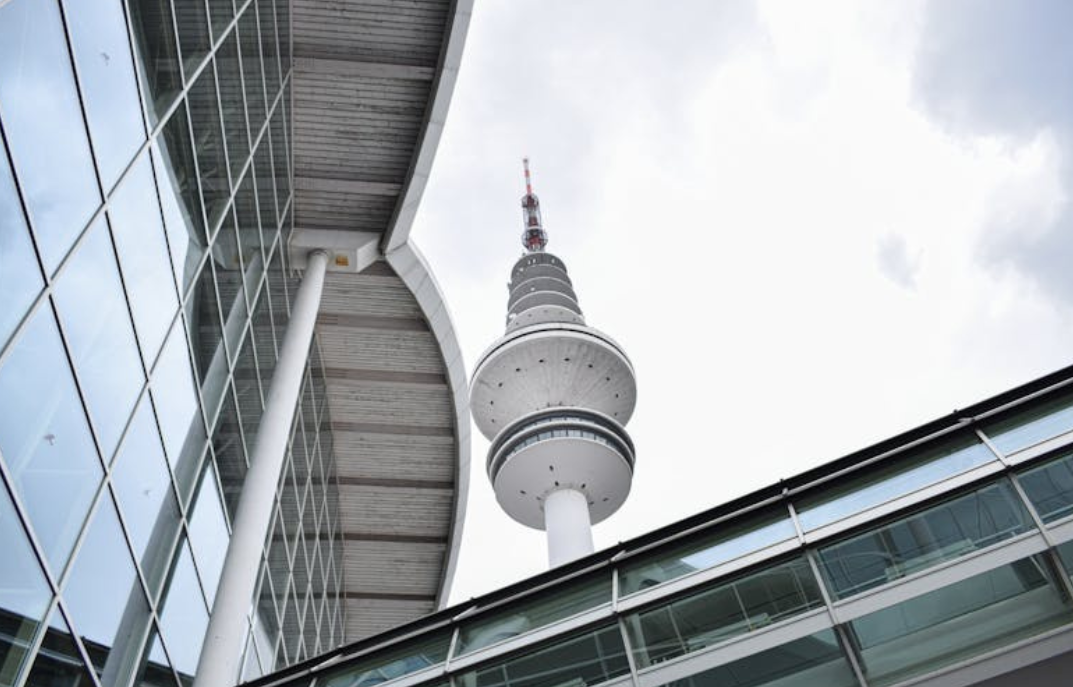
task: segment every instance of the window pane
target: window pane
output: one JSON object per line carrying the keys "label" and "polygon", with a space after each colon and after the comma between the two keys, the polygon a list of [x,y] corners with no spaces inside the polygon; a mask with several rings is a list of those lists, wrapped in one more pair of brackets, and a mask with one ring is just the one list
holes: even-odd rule
{"label": "window pane", "polygon": [[244,12],[238,26],[247,105],[249,109],[249,119],[251,136],[256,139],[265,121],[265,100],[260,43],[255,6],[251,3]]}
{"label": "window pane", "polygon": [[441,634],[412,644],[361,659],[352,664],[326,674],[318,680],[318,684],[323,684],[327,687],[367,687],[400,677],[445,662],[449,640],[449,634]]}
{"label": "window pane", "polygon": [[63,569],[102,476],[101,468],[50,308],[46,304],[36,314],[0,371],[0,449],[38,538],[54,571]]}
{"label": "window pane", "polygon": [[261,46],[265,67],[265,80],[269,106],[275,99],[281,86],[278,57],[278,48],[275,21],[272,0],[256,0],[256,6],[259,23],[261,39]]}
{"label": "window pane", "polygon": [[279,104],[273,114],[271,122],[273,157],[275,165],[275,182],[278,194],[278,205],[283,208],[290,193],[290,187],[289,154],[285,129],[287,103],[284,98]]}
{"label": "window pane", "polygon": [[1019,475],[1019,480],[1036,510],[1044,522],[1051,522],[1069,515],[1073,510],[1073,455],[1067,455]]}
{"label": "window pane", "polygon": [[984,431],[1000,451],[1007,455],[1045,440],[1073,430],[1073,393],[1066,393],[1045,402],[1034,404],[1028,410],[986,427]]}
{"label": "window pane", "polygon": [[7,156],[0,150],[0,350],[4,345],[43,285],[40,272],[7,161]]}
{"label": "window pane", "polygon": [[932,671],[951,663],[967,659],[992,649],[1044,631],[1069,621],[1073,616],[1058,589],[1042,556],[1033,556],[969,578],[862,617],[849,623],[870,685],[883,685],[901,681],[911,676]]}
{"label": "window pane", "polygon": [[0,589],[4,590],[0,598],[0,612],[3,616],[2,626],[3,630],[0,634],[0,683],[7,685],[14,684],[26,658],[26,652],[47,609],[51,594],[5,487],[0,482],[0,545],[4,553],[4,563],[0,567]]}
{"label": "window pane", "polygon": [[547,625],[595,607],[610,603],[611,597],[611,582],[609,574],[603,573],[596,577],[566,586],[553,595],[511,605],[508,611],[492,614],[466,624],[461,628],[455,654],[462,655]]}
{"label": "window pane", "polygon": [[193,483],[206,442],[206,433],[198,405],[197,395],[193,380],[193,372],[188,353],[187,342],[181,321],[177,321],[163,349],[153,376],[152,389],[166,454],[177,479],[181,498],[185,499]]}
{"label": "window pane", "polygon": [[225,394],[229,370],[228,356],[223,340],[223,329],[220,317],[214,271],[209,261],[198,276],[198,286],[186,303],[187,318],[193,335],[193,345],[201,387],[202,397],[205,404],[207,417],[211,423]]}
{"label": "window pane", "polygon": [[710,568],[773,545],[797,537],[787,512],[780,512],[744,522],[721,527],[716,535],[629,561],[620,570],[620,594],[625,595],[645,589],[699,570]]}
{"label": "window pane", "polygon": [[129,0],[133,32],[137,40],[138,50],[147,90],[153,103],[148,108],[155,122],[162,118],[182,88],[182,80],[170,2],[166,0]]}
{"label": "window pane", "polygon": [[[254,175],[252,167],[247,172],[241,183],[235,199],[235,209],[242,257],[244,264],[250,265],[255,255],[262,260],[265,253],[262,249],[263,243],[256,200],[256,193],[253,179]],[[270,233],[265,237],[271,237]]]}
{"label": "window pane", "polygon": [[809,565],[803,558],[760,571],[730,582],[722,582],[704,591],[628,618],[626,623],[639,667],[647,666],[701,649],[789,618],[822,605],[823,601]]}
{"label": "window pane", "polygon": [[227,145],[232,179],[238,179],[249,156],[250,150],[239,58],[239,52],[236,34],[231,33],[218,48],[215,57]]}
{"label": "window pane", "polygon": [[823,572],[829,588],[837,598],[844,598],[986,547],[1032,529],[1031,519],[1008,483],[1002,482],[989,486],[839,543],[821,549],[819,553]]}
{"label": "window pane", "polygon": [[215,39],[218,40],[223,33],[234,16],[234,8],[232,4],[232,0],[208,0],[211,19],[211,25]]}
{"label": "window pane", "polygon": [[275,235],[279,224],[276,205],[276,193],[274,183],[274,172],[270,148],[270,135],[265,135],[258,146],[254,156],[254,168],[256,175],[256,181],[262,231],[267,235]]}
{"label": "window pane", "polygon": [[[97,665],[98,675],[107,672],[121,678],[132,675],[137,666],[132,660],[125,666],[115,665],[124,661],[124,655],[131,654],[127,643],[137,643],[146,632],[151,621],[149,609],[140,581],[136,578],[129,551],[121,530],[111,499],[106,493],[98,507],[84,541],[75,560],[73,570],[63,591],[63,596],[78,635],[94,649],[89,653]],[[125,679],[119,679],[111,684],[125,684]],[[106,672],[104,667],[110,659],[112,663]],[[118,647],[119,651],[112,656],[112,647]]]}
{"label": "window pane", "polygon": [[228,171],[216,89],[216,80],[212,68],[206,68],[191,87],[188,96],[188,101],[203,199],[209,228],[216,226],[230,196]]}
{"label": "window pane", "polygon": [[100,203],[100,197],[58,6],[56,0],[16,0],[0,6],[0,102],[4,103],[4,130],[32,219],[45,266],[52,273]]}
{"label": "window pane", "polygon": [[205,605],[188,547],[183,543],[180,548],[173,573],[169,582],[160,618],[161,633],[173,665],[180,674],[194,676],[208,619]]}
{"label": "window pane", "polygon": [[209,604],[211,609],[213,603],[229,540],[229,535],[216,483],[216,476],[210,465],[206,469],[190,520],[190,542]]}
{"label": "window pane", "polygon": [[223,492],[226,507],[229,517],[233,522],[247,469],[246,452],[238,414],[232,396],[232,391],[228,387],[222,409],[215,426],[212,440],[213,450]]}
{"label": "window pane", "polygon": [[164,219],[177,282],[184,294],[195,276],[206,246],[204,220],[188,128],[185,108],[180,105],[157,139],[160,148],[154,160]]}
{"label": "window pane", "polygon": [[184,70],[189,80],[196,69],[210,49],[211,39],[209,33],[207,12],[203,0],[186,0],[173,3],[175,18],[183,60]]}
{"label": "window pane", "polygon": [[118,0],[64,0],[68,26],[78,67],[87,117],[104,188],[109,190],[146,138],[122,2]]}
{"label": "window pane", "polygon": [[973,436],[894,461],[889,468],[868,470],[866,476],[851,480],[846,484],[829,490],[826,494],[806,500],[799,506],[799,520],[803,530],[808,531],[829,524],[910,493],[994,460],[994,455]]}
{"label": "window pane", "polygon": [[290,34],[291,36],[290,21],[290,2],[287,0],[275,0],[275,11],[280,42],[280,58],[284,76],[290,71],[291,65]]}
{"label": "window pane", "polygon": [[109,214],[135,326],[147,366],[151,366],[160,348],[178,305],[152,170],[148,155],[144,155],[136,162],[111,200]]}
{"label": "window pane", "polygon": [[667,684],[674,687],[759,687],[776,683],[780,687],[856,687],[858,682],[850,667],[833,631],[825,630],[818,633],[731,662]]}
{"label": "window pane", "polygon": [[550,646],[460,675],[457,679],[463,684],[479,687],[552,687],[556,685],[595,685],[630,672],[619,628],[612,624],[560,642]]}
{"label": "window pane", "polygon": [[88,674],[74,643],[69,629],[58,609],[50,615],[49,627],[39,650],[34,660],[34,664],[26,681],[28,687],[46,686],[51,687],[93,687],[94,683]]}
{"label": "window pane", "polygon": [[54,288],[54,296],[86,400],[105,455],[111,457],[143,384],[144,378],[125,297],[106,223],[102,217],[93,226]]}
{"label": "window pane", "polygon": [[142,563],[149,585],[155,590],[159,585],[166,570],[160,571],[159,551],[170,551],[178,534],[178,511],[150,399],[146,397],[141,402],[113,466],[111,480],[136,556]]}

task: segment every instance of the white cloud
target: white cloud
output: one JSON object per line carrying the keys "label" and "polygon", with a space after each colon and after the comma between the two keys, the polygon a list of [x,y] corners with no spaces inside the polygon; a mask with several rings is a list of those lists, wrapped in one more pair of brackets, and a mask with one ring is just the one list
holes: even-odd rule
{"label": "white cloud", "polygon": [[[1061,188],[1060,166],[1046,139],[1018,140],[955,135],[922,112],[912,96],[914,57],[922,24],[919,4],[761,3],[756,7],[707,3],[664,6],[650,3],[499,3],[477,7],[448,124],[415,232],[448,296],[470,370],[479,352],[502,332],[508,270],[520,251],[518,199],[522,192],[519,157],[530,154],[553,250],[567,263],[589,322],[623,343],[638,371],[640,400],[629,429],[639,449],[634,493],[621,511],[595,530],[597,546],[607,546],[862,447],[1069,362],[1066,347],[1073,321],[1019,274],[988,268],[980,259],[979,241],[997,211],[1047,213]],[[482,468],[486,444],[475,440],[470,515],[453,599],[466,598],[543,569],[543,539],[499,513]],[[895,236],[894,264],[916,287],[905,290],[877,265],[876,246]]]}

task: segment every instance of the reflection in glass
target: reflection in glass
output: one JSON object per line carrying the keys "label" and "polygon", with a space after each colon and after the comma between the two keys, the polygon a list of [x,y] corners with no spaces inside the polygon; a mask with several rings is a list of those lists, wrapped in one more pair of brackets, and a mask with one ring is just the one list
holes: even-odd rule
{"label": "reflection in glass", "polygon": [[823,572],[829,589],[836,598],[844,598],[973,552],[1027,531],[1033,527],[1030,517],[1008,483],[999,482],[836,544],[822,548],[819,552]]}
{"label": "reflection in glass", "polygon": [[250,146],[246,118],[237,34],[231,33],[217,49],[215,60],[231,173],[231,178],[237,180],[249,156]]}
{"label": "reflection in glass", "polygon": [[198,66],[209,51],[211,43],[209,32],[207,11],[203,2],[195,0],[173,3],[176,24],[183,61],[184,70],[188,81],[192,78]]}
{"label": "reflection in glass", "polygon": [[204,634],[208,621],[208,616],[188,547],[183,543],[180,548],[164,600],[160,620],[160,630],[170,658],[177,671],[187,676],[194,676]]}
{"label": "reflection in glass", "polygon": [[50,616],[48,629],[26,681],[27,687],[45,686],[50,687],[93,687],[94,683],[85,668],[67,625],[58,608]]}
{"label": "reflection in glass", "polygon": [[647,666],[708,647],[736,636],[757,630],[821,606],[823,602],[817,583],[807,562],[803,558],[792,561],[727,582],[723,581],[701,592],[628,618],[626,623],[639,667]]}
{"label": "reflection in glass", "polygon": [[221,323],[214,272],[210,260],[202,270],[198,278],[198,288],[192,292],[186,303],[187,320],[193,334],[193,347],[207,416],[211,424],[225,393],[229,368],[227,352],[223,340],[223,328]]}
{"label": "reflection in glass", "polygon": [[4,590],[0,598],[0,684],[9,685],[14,684],[27,656],[27,648],[31,643],[51,599],[51,594],[5,487],[0,482],[0,541],[3,545],[3,563],[0,567],[0,589]]}
{"label": "reflection in glass", "polygon": [[136,330],[147,366],[151,366],[162,344],[169,325],[178,307],[165,238],[150,160],[146,153],[135,163],[110,201],[109,215]]}
{"label": "reflection in glass", "polygon": [[152,97],[152,105],[148,108],[154,123],[164,116],[168,108],[182,88],[182,79],[171,9],[171,3],[166,0],[130,0],[131,24],[137,43],[146,90]]}
{"label": "reflection in glass", "polygon": [[862,617],[850,623],[851,637],[857,646],[869,685],[887,685],[979,654],[1001,645],[1006,645],[1069,621],[1073,616],[1067,603],[1059,593],[1050,571],[1042,556],[1034,556],[971,577]]}
{"label": "reflection in glass", "polygon": [[230,356],[235,359],[242,341],[248,317],[247,304],[244,295],[244,286],[243,267],[239,254],[238,241],[231,212],[227,212],[214,243],[211,256],[213,263],[224,323],[224,334]]}
{"label": "reflection in glass", "polygon": [[163,215],[174,272],[181,291],[185,293],[195,276],[206,246],[203,215],[187,125],[185,108],[180,105],[156,140],[160,147],[153,156]]}
{"label": "reflection in glass", "polygon": [[236,362],[233,380],[244,434],[249,437],[255,437],[262,415],[263,409],[261,391],[258,381],[257,365],[255,360],[253,348],[253,336],[251,332],[244,342],[239,358]]}
{"label": "reflection in glass", "polygon": [[[213,69],[207,67],[189,89],[188,101],[203,200],[210,229],[217,224],[230,196],[228,169],[216,89],[216,81]],[[184,5],[192,5],[196,3],[180,3]]]}
{"label": "reflection in glass", "polygon": [[995,456],[973,436],[966,436],[940,446],[894,461],[885,469],[866,470],[864,475],[799,505],[799,521],[804,531],[810,531],[887,502],[994,460]]}
{"label": "reflection in glass", "polygon": [[742,522],[719,527],[713,536],[632,560],[624,564],[620,570],[620,594],[625,595],[642,590],[702,569],[710,568],[795,537],[796,533],[787,513],[782,512]]}
{"label": "reflection in glass", "polygon": [[1002,454],[1008,455],[1048,439],[1073,430],[1073,394],[1068,392],[1044,402],[1033,404],[1028,410],[986,427],[984,431]]}
{"label": "reflection in glass", "polygon": [[[235,198],[235,207],[241,252],[244,264],[251,265],[254,255],[261,259],[265,256],[262,248],[263,242],[261,233],[253,178],[254,174],[252,168],[244,176]],[[270,239],[272,234],[267,235]]]}
{"label": "reflection in glass", "polygon": [[856,687],[858,683],[832,629],[824,631],[763,651],[667,684],[674,687],[760,687],[777,683],[780,687]]}
{"label": "reflection in glass", "polygon": [[0,217],[4,220],[0,232],[0,351],[43,285],[39,268],[16,192],[6,154],[0,149]]}
{"label": "reflection in glass", "polygon": [[179,531],[177,506],[172,488],[160,437],[149,398],[145,396],[140,403],[112,469],[111,480],[137,559],[141,561],[149,585],[155,590],[161,582],[166,569],[161,570],[161,561],[171,550]]}
{"label": "reflection in glass", "polygon": [[450,636],[442,633],[421,641],[358,660],[351,664],[325,674],[318,682],[326,687],[369,687],[445,662]]}
{"label": "reflection in glass", "polygon": [[206,434],[199,408],[187,343],[181,320],[177,320],[162,351],[153,375],[152,390],[166,454],[174,472],[181,497],[185,499],[197,474],[201,456],[206,445]]}
{"label": "reflection in glass", "polygon": [[190,519],[190,543],[210,607],[213,603],[229,540],[229,534],[216,484],[216,477],[211,465],[206,468]]}
{"label": "reflection in glass", "polygon": [[0,101],[4,106],[4,132],[32,219],[39,247],[47,270],[53,272],[100,203],[100,197],[59,10],[56,0],[24,1],[0,4]]}
{"label": "reflection in glass", "polygon": [[464,685],[477,687],[552,687],[558,685],[595,685],[628,673],[629,669],[621,634],[617,626],[611,625],[595,629],[520,656],[514,656],[461,675],[456,679]]}
{"label": "reflection in glass", "polygon": [[86,114],[104,188],[109,190],[146,138],[141,111],[122,0],[107,0],[92,2],[81,0],[64,0],[67,22],[78,68]]}
{"label": "reflection in glass", "polygon": [[232,397],[232,392],[229,387],[224,396],[224,402],[212,435],[212,445],[228,515],[233,522],[247,469],[246,452],[238,413]]}
{"label": "reflection in glass", "polygon": [[1028,471],[1017,477],[1043,522],[1052,522],[1073,513],[1073,455],[1067,455]]}
{"label": "reflection in glass", "polygon": [[178,687],[171,669],[171,665],[165,653],[158,629],[153,629],[149,640],[146,644],[146,649],[142,658],[142,664],[141,671],[136,682],[140,687]]}
{"label": "reflection in glass", "polygon": [[149,624],[149,609],[141,584],[137,579],[112,501],[106,492],[94,515],[85,539],[80,548],[63,593],[73,625],[96,665],[98,673],[114,678],[111,685],[123,685],[137,667],[136,656],[131,655],[130,644],[137,644]]}
{"label": "reflection in glass", "polygon": [[121,280],[105,220],[102,216],[94,224],[54,288],[55,301],[92,419],[104,453],[110,459],[144,382],[144,378]]}
{"label": "reflection in glass", "polygon": [[283,37],[280,42],[280,58],[282,71],[285,76],[290,71],[291,65],[291,60],[290,41],[285,38],[291,35],[290,19],[290,2],[287,0],[275,0],[275,12],[279,36]]}
{"label": "reflection in glass", "polygon": [[101,468],[50,308],[46,303],[35,315],[0,371],[0,450],[50,565],[57,572],[63,569],[102,476]]}

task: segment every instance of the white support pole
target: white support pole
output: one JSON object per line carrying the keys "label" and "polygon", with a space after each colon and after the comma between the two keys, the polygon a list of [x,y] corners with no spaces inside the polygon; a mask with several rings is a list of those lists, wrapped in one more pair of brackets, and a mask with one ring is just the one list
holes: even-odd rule
{"label": "white support pole", "polygon": [[548,544],[549,567],[553,568],[594,552],[587,498],[582,492],[569,488],[562,488],[549,493],[544,501],[545,526]]}
{"label": "white support pole", "polygon": [[310,253],[304,276],[296,296],[262,416],[233,524],[232,532],[199,661],[193,687],[233,687],[238,681],[248,616],[253,600],[263,547],[271,520],[277,485],[284,464],[290,429],[297,405],[309,349],[320,304],[328,258],[326,251],[317,250]]}

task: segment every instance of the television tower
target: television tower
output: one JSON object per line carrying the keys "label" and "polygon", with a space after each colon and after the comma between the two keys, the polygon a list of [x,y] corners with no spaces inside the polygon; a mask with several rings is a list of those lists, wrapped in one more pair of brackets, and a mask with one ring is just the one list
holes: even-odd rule
{"label": "television tower", "polygon": [[593,552],[591,525],[603,521],[622,505],[631,487],[635,449],[625,428],[636,402],[636,382],[632,365],[621,347],[603,332],[586,325],[564,263],[545,249],[548,241],[542,222],[538,197],[533,192],[527,158],[523,160],[526,190],[521,200],[523,219],[522,243],[526,251],[512,268],[505,333],[479,359],[472,379],[471,408],[477,427],[491,441],[486,468],[500,506],[517,522],[547,532],[549,564],[554,567]]}

